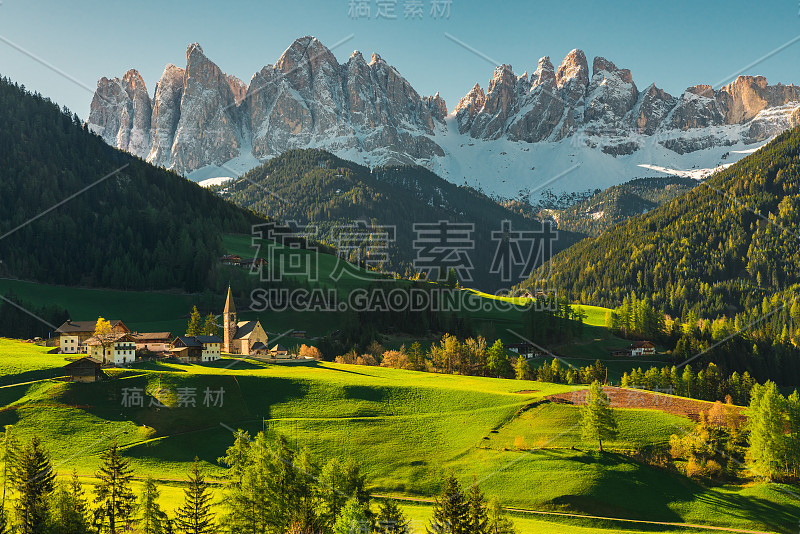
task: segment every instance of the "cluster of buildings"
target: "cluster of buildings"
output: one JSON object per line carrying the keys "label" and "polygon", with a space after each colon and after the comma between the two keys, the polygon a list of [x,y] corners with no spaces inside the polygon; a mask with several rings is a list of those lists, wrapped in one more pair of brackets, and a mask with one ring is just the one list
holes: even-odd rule
{"label": "cluster of buildings", "polygon": [[69,363],[66,370],[76,372],[73,376],[87,380],[98,377],[102,366],[115,365],[126,365],[135,361],[138,353],[148,352],[158,357],[171,357],[186,363],[204,363],[219,360],[223,352],[235,355],[262,357],[273,359],[289,358],[288,349],[279,343],[268,347],[269,338],[259,320],[239,321],[232,293],[229,288],[222,317],[223,337],[215,335],[174,336],[169,332],[153,332],[143,333],[133,332],[120,320],[110,320],[110,332],[96,334],[97,321],[74,321],[68,320],[56,329],[61,353],[68,355],[86,355]]}

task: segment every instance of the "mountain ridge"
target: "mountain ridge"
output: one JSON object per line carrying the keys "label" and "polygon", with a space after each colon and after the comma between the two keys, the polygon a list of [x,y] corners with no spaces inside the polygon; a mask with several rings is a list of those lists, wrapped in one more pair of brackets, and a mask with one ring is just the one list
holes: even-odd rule
{"label": "mountain ridge", "polygon": [[800,86],[769,83],[762,76],[742,76],[716,91],[709,85],[690,86],[681,96],[673,96],[652,84],[640,92],[630,71],[599,55],[593,59],[591,71],[584,51],[573,49],[556,69],[548,56],[541,57],[533,75],[516,75],[510,65],[497,66],[485,92],[477,82],[450,112],[440,95],[423,96],[376,52],[368,63],[358,50],[342,65],[318,39],[308,36],[295,40],[276,62],[256,71],[248,84],[223,72],[195,42],[188,47],[186,69],[167,64],[151,99],[141,76],[132,68],[121,78],[100,78],[86,124],[112,145],[193,178],[237,175],[290,148],[321,148],[366,165],[407,164],[421,165],[455,183],[476,178],[486,190],[508,197],[534,189],[573,164],[575,158],[598,169],[593,175],[586,169],[578,169],[556,187],[569,190],[611,186],[644,175],[642,163],[668,168],[717,167],[728,147],[751,148],[800,123]]}

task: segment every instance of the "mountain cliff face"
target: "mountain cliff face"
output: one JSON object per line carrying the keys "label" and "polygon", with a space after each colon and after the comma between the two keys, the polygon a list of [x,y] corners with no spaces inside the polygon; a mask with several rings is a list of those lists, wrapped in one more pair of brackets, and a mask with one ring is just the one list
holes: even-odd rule
{"label": "mountain cliff face", "polygon": [[315,38],[305,37],[294,42],[274,65],[267,65],[254,74],[249,84],[225,73],[206,56],[198,43],[187,47],[185,70],[170,64],[166,67],[151,102],[140,75],[132,70],[122,79],[100,79],[87,123],[109,143],[146,158],[149,162],[185,173],[210,165],[220,165],[240,155],[245,144],[254,157],[263,160],[290,149],[323,144],[335,150],[351,150],[384,153],[399,162],[409,163],[444,155],[442,149],[428,138],[447,116],[446,104],[439,96],[421,97],[399,73],[375,53],[368,63],[357,50],[345,65],[340,65],[332,53]]}
{"label": "mountain cliff face", "polygon": [[479,176],[484,189],[511,196],[542,183],[565,168],[590,163],[559,186],[563,189],[606,187],[644,174],[640,167],[660,169],[714,167],[800,123],[800,86],[769,85],[764,77],[743,76],[717,90],[707,85],[692,86],[676,97],[652,84],[640,91],[629,71],[600,56],[593,59],[591,69],[583,51],[573,49],[556,69],[548,56],[540,59],[533,74],[517,75],[510,65],[497,66],[485,92],[477,82],[450,113],[440,95],[420,96],[401,74],[375,53],[368,62],[357,50],[341,65],[330,50],[312,36],[296,40],[273,65],[267,65],[253,75],[248,84],[220,70],[195,43],[187,48],[185,69],[167,65],[151,99],[141,76],[133,69],[120,78],[100,78],[87,121],[90,127],[112,145],[184,174],[209,168],[212,176],[231,175],[231,160],[240,161],[239,171],[294,148],[323,148],[346,158],[369,164],[421,164],[453,181]]}

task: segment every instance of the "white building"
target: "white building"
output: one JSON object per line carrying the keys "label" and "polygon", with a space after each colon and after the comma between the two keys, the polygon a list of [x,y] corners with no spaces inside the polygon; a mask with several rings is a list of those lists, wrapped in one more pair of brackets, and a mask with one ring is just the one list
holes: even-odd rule
{"label": "white building", "polygon": [[135,352],[136,348],[134,337],[127,333],[113,333],[106,336],[102,341],[97,337],[89,338],[85,343],[89,357],[93,358],[106,364],[123,365],[134,362],[136,358]]}

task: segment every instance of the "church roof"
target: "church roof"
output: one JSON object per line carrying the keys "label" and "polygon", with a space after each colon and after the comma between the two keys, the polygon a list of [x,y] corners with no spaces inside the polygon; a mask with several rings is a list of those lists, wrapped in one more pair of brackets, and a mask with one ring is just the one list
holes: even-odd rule
{"label": "church roof", "polygon": [[253,331],[258,324],[259,326],[259,320],[253,321],[242,321],[238,322],[237,326],[237,330],[235,335],[233,339],[244,339],[248,338]]}
{"label": "church roof", "polygon": [[236,310],[230,286],[229,285],[226,301],[224,310],[224,314],[232,313],[236,313]]}

